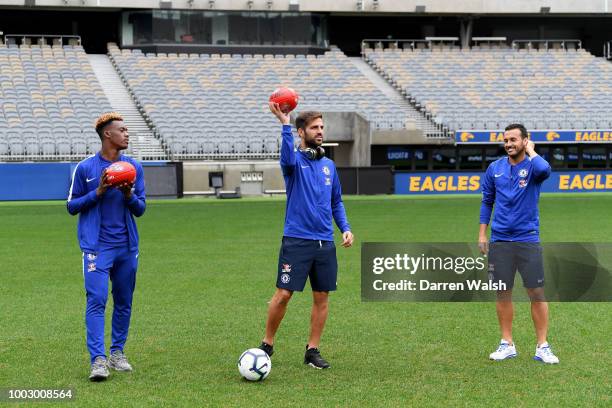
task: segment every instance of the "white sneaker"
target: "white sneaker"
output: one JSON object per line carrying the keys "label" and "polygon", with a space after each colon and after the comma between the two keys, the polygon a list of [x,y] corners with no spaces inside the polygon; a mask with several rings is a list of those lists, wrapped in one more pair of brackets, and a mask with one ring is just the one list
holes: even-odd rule
{"label": "white sneaker", "polygon": [[115,369],[117,371],[132,371],[133,369],[129,363],[124,353],[120,350],[116,350],[111,353],[108,362],[108,367]]}
{"label": "white sneaker", "polygon": [[538,347],[536,347],[535,356],[532,358],[537,361],[540,361],[547,364],[558,364],[559,360],[557,356],[554,355],[550,346],[546,341]]}
{"label": "white sneaker", "polygon": [[510,345],[508,341],[502,339],[496,351],[490,354],[489,359],[496,361],[500,361],[511,358],[516,357],[517,353],[516,348],[514,344]]}
{"label": "white sneaker", "polygon": [[107,360],[101,356],[97,356],[91,366],[91,370],[89,378],[92,381],[102,381],[106,380],[109,376],[109,372],[107,364]]}

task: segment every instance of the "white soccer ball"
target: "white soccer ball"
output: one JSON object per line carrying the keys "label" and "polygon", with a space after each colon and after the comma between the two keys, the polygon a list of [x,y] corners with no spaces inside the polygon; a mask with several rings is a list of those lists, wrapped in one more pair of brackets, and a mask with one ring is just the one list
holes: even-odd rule
{"label": "white soccer ball", "polygon": [[250,381],[260,381],[265,379],[269,374],[272,366],[270,357],[262,350],[258,348],[251,348],[242,353],[238,361],[238,370],[243,377]]}

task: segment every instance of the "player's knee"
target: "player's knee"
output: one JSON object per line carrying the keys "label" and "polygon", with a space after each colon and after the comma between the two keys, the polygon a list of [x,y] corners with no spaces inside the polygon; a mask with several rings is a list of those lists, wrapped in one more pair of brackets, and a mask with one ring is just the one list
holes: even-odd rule
{"label": "player's knee", "polygon": [[497,301],[500,302],[510,302],[512,299],[512,289],[507,289],[509,290],[501,290],[497,291]]}
{"label": "player's knee", "polygon": [[122,315],[129,315],[131,312],[131,301],[120,301],[114,300],[114,311],[119,314]]}
{"label": "player's knee", "polygon": [[529,297],[531,302],[545,302],[546,300],[544,291],[545,290],[541,287],[537,288],[527,288],[527,293]]}
{"label": "player's knee", "polygon": [[102,292],[87,292],[87,305],[89,310],[97,310],[101,309],[104,310],[105,306],[107,302],[108,295]]}
{"label": "player's knee", "polygon": [[292,296],[293,292],[285,289],[281,289],[279,288],[276,293],[274,297],[274,301],[278,304],[280,305],[284,305],[288,304]]}
{"label": "player's knee", "polygon": [[315,306],[320,307],[327,307],[328,305],[329,295],[328,297],[328,292],[313,292],[313,301]]}
{"label": "player's knee", "polygon": [[131,292],[123,292],[119,293],[113,292],[113,301],[115,305],[120,307],[123,308],[127,307],[131,307],[133,296],[133,292],[129,291]]}

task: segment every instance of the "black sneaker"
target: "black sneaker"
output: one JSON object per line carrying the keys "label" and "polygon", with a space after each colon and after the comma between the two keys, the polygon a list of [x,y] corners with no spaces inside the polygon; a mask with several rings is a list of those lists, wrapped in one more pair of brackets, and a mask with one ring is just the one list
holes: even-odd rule
{"label": "black sneaker", "polygon": [[307,350],[306,350],[304,359],[304,363],[318,369],[326,369],[330,367],[330,364],[325,360],[321,356],[320,352],[318,348],[312,348],[308,349],[308,346],[306,346]]}
{"label": "black sneaker", "polygon": [[263,350],[270,358],[274,352],[273,347],[273,346],[268,344],[264,342],[263,341],[259,347],[259,349]]}

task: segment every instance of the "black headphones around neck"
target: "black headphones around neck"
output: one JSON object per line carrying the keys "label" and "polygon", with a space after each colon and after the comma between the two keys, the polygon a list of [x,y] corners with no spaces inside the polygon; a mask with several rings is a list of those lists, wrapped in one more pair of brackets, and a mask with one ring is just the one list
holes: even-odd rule
{"label": "black headphones around neck", "polygon": [[312,148],[308,147],[299,150],[302,152],[306,155],[308,159],[313,160],[319,160],[324,157],[325,157],[325,151],[323,147],[319,146],[315,147],[317,148]]}

